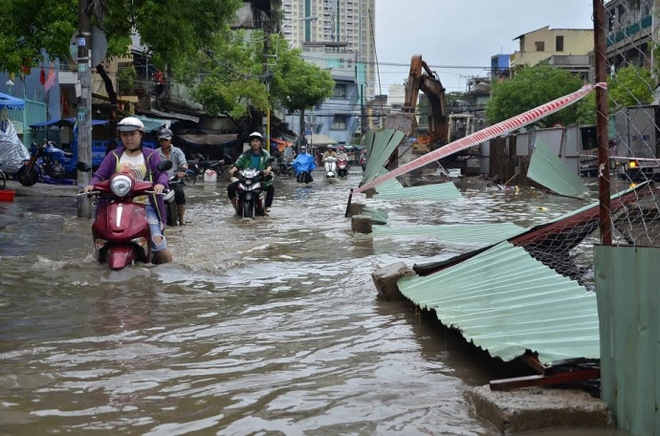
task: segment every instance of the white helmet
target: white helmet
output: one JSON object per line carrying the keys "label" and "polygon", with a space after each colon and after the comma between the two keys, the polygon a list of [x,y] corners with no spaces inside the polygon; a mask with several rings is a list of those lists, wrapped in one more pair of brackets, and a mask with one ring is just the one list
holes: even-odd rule
{"label": "white helmet", "polygon": [[119,122],[117,126],[118,131],[123,132],[128,132],[138,130],[145,133],[145,128],[143,123],[138,118],[134,117],[126,117]]}
{"label": "white helmet", "polygon": [[248,138],[250,141],[254,138],[258,138],[263,141],[263,137],[260,133],[255,131],[256,132],[251,133]]}

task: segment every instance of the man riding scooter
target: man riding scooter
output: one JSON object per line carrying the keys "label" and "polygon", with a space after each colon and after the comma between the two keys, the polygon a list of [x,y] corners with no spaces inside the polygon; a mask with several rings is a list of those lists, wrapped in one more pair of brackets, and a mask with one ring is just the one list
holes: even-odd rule
{"label": "man riding scooter", "polygon": [[[183,179],[188,168],[188,164],[185,155],[181,149],[172,145],[172,139],[173,135],[171,130],[167,128],[163,128],[157,132],[157,137],[160,147],[157,151],[163,160],[168,160],[172,162],[172,168],[167,172],[169,181],[176,175],[178,181],[170,185],[174,192],[175,202],[177,206],[178,218],[178,223],[181,227],[185,225],[185,219],[184,219],[186,199],[183,187]],[[176,225],[175,221],[172,225]]]}
{"label": "man riding scooter", "polygon": [[[272,174],[272,168],[269,161],[271,157],[267,150],[262,149],[263,137],[259,132],[252,132],[248,138],[251,149],[241,154],[229,171],[229,175],[233,176],[236,171],[251,168],[263,171],[264,176],[268,176]],[[265,213],[268,214],[274,198],[274,187],[271,180],[265,180],[260,183],[265,192],[266,190],[265,205]],[[238,210],[237,186],[239,182],[232,182],[227,188],[228,196],[235,210]]]}

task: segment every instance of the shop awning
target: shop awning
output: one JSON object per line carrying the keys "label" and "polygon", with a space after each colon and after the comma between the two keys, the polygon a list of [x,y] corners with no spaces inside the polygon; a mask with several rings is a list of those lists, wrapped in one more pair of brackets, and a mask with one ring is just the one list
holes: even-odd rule
{"label": "shop awning", "polygon": [[320,147],[324,146],[337,144],[337,141],[324,134],[318,133],[314,133],[311,135],[305,135],[308,144],[313,147]]}
{"label": "shop awning", "polygon": [[[29,125],[30,128],[45,127],[55,126],[58,127],[68,126],[72,126],[77,123],[75,118],[63,118],[59,119],[55,119],[36,123]],[[108,120],[96,120],[92,119],[92,126],[99,125],[104,125],[108,124]]]}
{"label": "shop awning", "polygon": [[190,121],[194,123],[199,123],[199,118],[191,115],[184,114],[171,112],[167,112],[154,109],[140,109],[139,113],[149,116],[158,118],[173,119],[177,120]]}
{"label": "shop awning", "polygon": [[191,144],[198,145],[221,145],[229,143],[234,141],[238,138],[238,134],[220,134],[198,133],[192,133],[190,134],[185,134],[177,135],[177,138]]}
{"label": "shop awning", "polygon": [[24,100],[2,93],[0,93],[0,108],[15,109],[24,109],[25,105]]}

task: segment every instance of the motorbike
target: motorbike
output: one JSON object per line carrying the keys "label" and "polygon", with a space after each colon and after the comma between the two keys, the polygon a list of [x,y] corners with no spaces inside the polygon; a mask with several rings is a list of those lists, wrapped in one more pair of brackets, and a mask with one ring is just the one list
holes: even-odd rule
{"label": "motorbike", "polygon": [[366,153],[365,155],[364,153],[360,155],[359,162],[361,166],[363,172],[364,171],[366,170]]}
{"label": "motorbike", "polygon": [[262,182],[271,180],[273,176],[264,176],[263,171],[254,169],[245,169],[238,172],[239,177],[233,177],[231,182],[238,182],[236,191],[238,200],[236,214],[244,218],[250,218],[254,219],[256,215],[265,216],[265,192],[261,184]]}
{"label": "motorbike", "polygon": [[[82,195],[94,196],[105,201],[99,204],[95,220],[92,226],[92,233],[94,246],[99,263],[106,264],[113,270],[119,270],[138,261],[146,263],[153,263],[153,255],[150,242],[151,238],[149,225],[147,218],[145,205],[131,201],[135,197],[143,195],[153,194],[153,182],[136,180],[131,173],[119,172],[112,175],[108,180],[95,184],[91,192],[77,194]],[[172,161],[162,161],[158,166],[159,171],[168,171],[172,166]],[[81,161],[78,165],[78,171],[90,172],[92,167],[88,164]]]}
{"label": "motorbike", "polygon": [[275,162],[274,169],[275,174],[279,176],[291,176],[295,173],[292,165],[293,161],[294,160],[290,158],[278,157]]}
{"label": "motorbike", "polygon": [[[180,178],[176,173],[168,179],[168,183],[170,187],[168,191],[164,196],[165,204],[167,208],[167,219],[166,224],[170,226],[177,226],[179,222],[179,218],[178,209],[177,205],[175,201],[175,197],[174,184],[180,184],[185,185],[184,178]],[[179,168],[179,172],[184,172],[183,168]]]}
{"label": "motorbike", "polygon": [[224,159],[220,160],[206,160],[204,156],[199,153],[195,153],[192,159],[187,161],[188,167],[185,178],[195,184],[198,176],[203,175],[208,169],[215,171],[220,179],[224,171],[226,165],[232,164],[232,160],[229,156],[225,155]]}
{"label": "motorbike", "polygon": [[332,157],[328,157],[324,159],[324,172],[326,181],[330,182],[334,182],[336,180],[337,172],[337,158]]}
{"label": "motorbike", "polygon": [[39,181],[51,184],[56,184],[73,185],[77,179],[76,166],[76,159],[73,153],[68,153],[57,147],[53,141],[47,141],[40,145],[32,143],[30,149],[30,159],[16,172],[16,177],[23,186],[31,186]]}
{"label": "motorbike", "polygon": [[339,154],[337,158],[337,163],[336,161],[337,169],[337,176],[342,179],[347,177],[349,168],[350,168],[350,164],[348,161],[348,157],[344,154]]}

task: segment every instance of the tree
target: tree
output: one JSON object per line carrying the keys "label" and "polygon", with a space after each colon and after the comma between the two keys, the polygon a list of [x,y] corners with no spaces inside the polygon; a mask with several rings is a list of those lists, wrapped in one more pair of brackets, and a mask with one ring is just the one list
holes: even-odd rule
{"label": "tree", "polygon": [[[108,56],[117,56],[129,53],[131,34],[136,32],[140,35],[142,44],[147,47],[152,57],[152,63],[162,69],[167,64],[175,71],[183,66],[198,51],[207,47],[214,34],[219,30],[227,27],[242,4],[242,0],[136,0],[87,0],[93,24],[103,30],[108,41]],[[0,0],[0,5],[5,18],[0,29],[0,40],[4,49],[0,52],[0,71],[20,73],[21,67],[35,66],[44,60],[45,52],[49,57],[63,59],[69,57],[69,40],[77,30],[78,14],[78,0],[41,0],[36,8],[33,0]]]}
{"label": "tree", "polygon": [[[513,79],[493,82],[493,89],[491,97],[486,105],[486,114],[489,122],[493,124],[517,115],[560,97],[578,90],[583,84],[582,79],[565,70],[559,69],[546,64],[542,64],[531,67],[527,67],[517,71]],[[539,121],[540,126],[551,126],[557,123],[568,125],[576,123],[577,115],[577,105],[572,105]]]}
{"label": "tree", "polygon": [[[280,104],[291,112],[316,106],[332,95],[334,88],[334,81],[328,71],[321,70],[318,66],[305,62],[302,58],[299,50],[290,49],[285,39],[279,34],[267,36],[259,32],[253,33],[251,37],[243,32],[237,31],[230,37],[219,38],[214,42],[212,56],[201,62],[202,68],[207,71],[201,78],[193,93],[195,99],[201,103],[207,112],[214,114],[224,113],[236,118],[244,117],[250,108],[265,113],[268,108],[272,108]],[[264,44],[267,38],[272,39],[268,59],[264,55]],[[263,68],[267,63],[269,68]]]}
{"label": "tree", "polygon": [[[654,82],[650,70],[632,65],[630,65],[618,70],[615,75],[607,78],[608,88],[608,108],[610,116],[626,106],[633,106],[651,103],[654,97]],[[577,104],[577,123],[584,125],[596,125],[596,107],[595,92],[594,91]]]}

